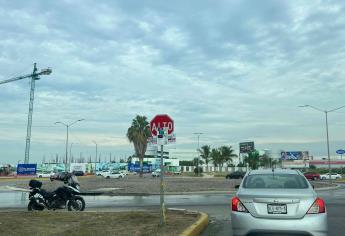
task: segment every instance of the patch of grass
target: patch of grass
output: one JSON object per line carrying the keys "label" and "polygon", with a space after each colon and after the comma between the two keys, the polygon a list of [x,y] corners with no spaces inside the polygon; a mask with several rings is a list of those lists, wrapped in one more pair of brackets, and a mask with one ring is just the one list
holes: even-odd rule
{"label": "patch of grass", "polygon": [[341,183],[345,183],[345,177],[341,178],[343,179],[336,180],[336,182]]}
{"label": "patch of grass", "polygon": [[225,176],[229,173],[224,172],[220,173],[221,172],[216,172],[218,173],[214,173],[214,177],[221,177],[225,178]]}
{"label": "patch of grass", "polygon": [[53,236],[63,235],[78,236],[109,235],[113,235],[122,236],[126,235],[145,236],[157,235],[167,236],[180,234],[184,229],[192,224],[197,220],[197,216],[193,215],[186,215],[176,212],[167,212],[167,224],[163,227],[159,227],[159,213],[157,212],[70,212],[45,212],[0,212],[0,217],[1,235],[15,236],[28,235]]}
{"label": "patch of grass", "polygon": [[182,171],[181,176],[194,177],[202,177],[203,176],[202,172],[200,175],[201,176],[199,176],[193,172],[183,172]]}

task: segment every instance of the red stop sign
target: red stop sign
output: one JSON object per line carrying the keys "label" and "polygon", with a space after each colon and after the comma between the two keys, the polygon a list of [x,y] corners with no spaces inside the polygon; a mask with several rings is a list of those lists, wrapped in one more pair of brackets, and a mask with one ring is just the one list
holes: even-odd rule
{"label": "red stop sign", "polygon": [[150,124],[150,128],[152,136],[157,136],[157,132],[160,128],[164,128],[166,127],[168,131],[168,134],[172,134],[174,130],[174,121],[166,114],[162,114],[164,115],[157,115],[151,120]]}

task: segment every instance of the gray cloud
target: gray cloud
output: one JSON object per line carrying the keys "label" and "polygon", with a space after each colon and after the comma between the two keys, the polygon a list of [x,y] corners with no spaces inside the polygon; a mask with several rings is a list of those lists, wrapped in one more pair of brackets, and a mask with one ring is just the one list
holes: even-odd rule
{"label": "gray cloud", "polygon": [[[344,3],[340,1],[247,1],[177,1],[170,3],[159,1],[36,1],[0,1],[0,72],[0,80],[31,72],[33,61],[41,68],[52,66],[53,74],[44,77],[36,83],[32,155],[35,160],[61,152],[64,134],[63,127],[50,127],[57,120],[67,122],[82,118],[87,120],[79,124],[71,141],[77,143],[76,151],[89,155],[93,154],[92,139],[98,138],[103,144],[104,155],[111,151],[121,156],[133,152],[125,137],[125,133],[133,117],[137,114],[144,114],[151,118],[158,113],[168,113],[175,119],[178,142],[175,146],[194,148],[192,133],[198,131],[205,132],[204,142],[216,145],[233,143],[252,138],[263,148],[307,148],[316,155],[323,154],[325,150],[318,147],[324,138],[323,117],[321,113],[297,108],[300,104],[311,104],[325,108],[332,108],[342,104],[345,84],[343,67],[345,52],[343,44],[345,37]],[[29,97],[29,84],[27,80],[0,86],[0,153],[5,156],[2,160],[22,159]],[[331,139],[338,144],[343,138],[344,127],[342,113],[333,113],[330,119]],[[16,151],[6,148],[17,146]]]}

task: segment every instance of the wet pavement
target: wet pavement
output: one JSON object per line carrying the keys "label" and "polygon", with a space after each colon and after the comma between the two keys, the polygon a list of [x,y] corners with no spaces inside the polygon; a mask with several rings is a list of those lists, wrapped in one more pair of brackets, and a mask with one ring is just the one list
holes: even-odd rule
{"label": "wet pavement", "polygon": [[[234,194],[203,194],[201,195],[171,195],[165,196],[166,206],[174,208],[182,208],[192,210],[202,211],[208,213],[210,218],[210,225],[202,235],[228,235],[232,235],[231,231],[230,200]],[[131,210],[136,210],[159,209],[159,195],[153,195],[151,196],[84,196],[86,203],[86,210],[116,211]],[[335,190],[317,191],[320,197],[324,199],[326,203],[328,214],[329,232],[329,236],[342,235],[345,230],[345,187]],[[25,211],[28,201],[28,193],[0,191],[0,208],[19,210]]]}

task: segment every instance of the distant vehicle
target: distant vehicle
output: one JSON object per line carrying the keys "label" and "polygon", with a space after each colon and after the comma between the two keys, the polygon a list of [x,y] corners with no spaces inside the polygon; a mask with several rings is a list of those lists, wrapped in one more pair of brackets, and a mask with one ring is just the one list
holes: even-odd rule
{"label": "distant vehicle", "polygon": [[242,182],[236,194],[232,199],[231,204],[231,215],[233,235],[310,235],[327,236],[328,229],[326,207],[324,200],[318,197],[312,186],[300,171],[285,169],[275,169],[274,171],[268,169],[264,170],[254,170],[247,173]]}
{"label": "distant vehicle", "polygon": [[225,178],[228,179],[243,179],[245,175],[245,172],[236,171],[234,172],[227,174]]}
{"label": "distant vehicle", "polygon": [[120,170],[119,172],[123,174],[124,174],[124,176],[128,175],[128,171],[126,170]]}
{"label": "distant vehicle", "polygon": [[82,171],[72,171],[72,175],[73,174],[76,176],[84,176],[84,172]]}
{"label": "distant vehicle", "polygon": [[176,170],[176,171],[173,172],[174,175],[181,175],[181,171]]}
{"label": "distant vehicle", "polygon": [[40,178],[49,178],[53,175],[55,174],[53,172],[49,172],[45,171],[46,172],[37,173],[36,176]]}
{"label": "distant vehicle", "polygon": [[[331,173],[331,180],[332,179],[340,179],[343,177],[339,174],[335,173]],[[329,173],[324,174],[320,175],[320,179],[323,180],[325,180],[330,179],[329,177]]]}
{"label": "distant vehicle", "polygon": [[161,174],[161,169],[156,169],[156,170],[152,172],[152,177],[159,177]]}
{"label": "distant vehicle", "polygon": [[103,176],[103,177],[111,172],[112,171],[107,170],[103,170],[99,172],[97,172],[97,176]]}
{"label": "distant vehicle", "polygon": [[320,174],[316,173],[308,172],[303,174],[305,175],[304,176],[309,180],[320,180],[321,178],[320,179]]}
{"label": "distant vehicle", "polygon": [[111,179],[109,178],[121,179],[119,178],[124,178],[125,176],[126,175],[118,171],[113,171],[111,172],[107,173],[109,174],[104,175],[104,178]]}

